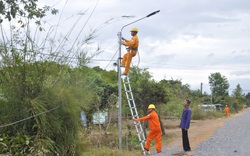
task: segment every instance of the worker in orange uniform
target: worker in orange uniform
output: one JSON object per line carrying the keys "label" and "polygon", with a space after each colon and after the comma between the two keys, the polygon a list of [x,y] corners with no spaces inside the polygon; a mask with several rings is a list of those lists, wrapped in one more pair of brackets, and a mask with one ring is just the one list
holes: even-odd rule
{"label": "worker in orange uniform", "polygon": [[226,107],[224,109],[225,113],[228,118],[229,114],[229,108],[226,104]]}
{"label": "worker in orange uniform", "polygon": [[148,120],[149,125],[150,129],[149,133],[148,134],[146,143],[144,147],[144,149],[148,152],[149,150],[151,141],[155,138],[156,138],[156,149],[159,154],[162,150],[162,132],[160,123],[158,115],[155,110],[155,106],[154,104],[150,104],[148,107],[148,115],[141,118],[136,119],[132,119],[137,122],[142,121]]}
{"label": "worker in orange uniform", "polygon": [[128,53],[124,54],[121,64],[122,67],[125,67],[125,70],[123,74],[121,75],[127,75],[129,71],[131,62],[132,61],[132,57],[136,56],[138,50],[139,42],[138,35],[137,37],[138,29],[136,28],[132,28],[130,32],[131,32],[131,36],[132,36],[131,40],[128,40],[122,37],[123,42],[121,44],[127,47],[126,50],[127,48],[127,52]]}

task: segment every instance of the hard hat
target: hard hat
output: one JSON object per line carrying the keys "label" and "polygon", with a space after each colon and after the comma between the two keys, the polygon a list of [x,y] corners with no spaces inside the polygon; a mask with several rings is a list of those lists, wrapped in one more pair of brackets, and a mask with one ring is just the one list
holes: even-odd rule
{"label": "hard hat", "polygon": [[138,29],[135,27],[130,30],[131,32],[134,31],[134,32],[138,32]]}
{"label": "hard hat", "polygon": [[154,104],[150,104],[148,107],[148,109],[155,109],[155,105]]}

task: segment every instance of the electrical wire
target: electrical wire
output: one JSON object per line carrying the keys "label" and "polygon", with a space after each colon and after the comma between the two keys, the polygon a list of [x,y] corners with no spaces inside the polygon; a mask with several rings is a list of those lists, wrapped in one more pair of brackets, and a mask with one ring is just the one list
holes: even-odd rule
{"label": "electrical wire", "polygon": [[49,110],[39,113],[35,115],[33,115],[23,119],[10,123],[2,125],[0,125],[0,128],[2,128],[14,125],[21,122],[31,119],[37,116],[39,116],[43,114],[45,114],[54,110],[60,107],[61,105],[58,106],[53,108]]}

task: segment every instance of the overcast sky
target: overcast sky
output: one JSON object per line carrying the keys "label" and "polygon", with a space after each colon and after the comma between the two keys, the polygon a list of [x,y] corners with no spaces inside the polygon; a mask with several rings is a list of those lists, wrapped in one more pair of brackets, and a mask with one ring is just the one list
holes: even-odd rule
{"label": "overcast sky", "polygon": [[[250,0],[150,0],[71,0],[62,0],[57,3],[53,0],[54,7],[60,10],[63,15],[60,24],[65,30],[73,24],[69,22],[61,22],[82,11],[87,11],[85,17],[81,19],[76,28],[75,33],[81,29],[93,11],[93,13],[86,27],[82,33],[81,37],[84,37],[90,28],[96,28],[112,18],[114,19],[108,24],[97,32],[97,37],[94,41],[104,49],[103,53],[94,58],[90,65],[93,66],[99,66],[107,70],[116,69],[107,61],[99,61],[102,60],[110,60],[118,49],[118,40],[117,33],[121,31],[122,26],[141,18],[156,10],[161,10],[158,14],[142,20],[123,29],[122,33],[123,37],[130,39],[131,38],[129,30],[133,27],[137,27],[139,30],[138,36],[140,41],[139,54],[133,60],[133,65],[139,65],[140,68],[148,68],[154,79],[158,81],[162,79],[180,79],[185,84],[189,84],[192,89],[199,89],[201,81],[204,85],[203,88],[206,92],[210,93],[208,82],[208,76],[212,73],[219,72],[227,78],[230,84],[230,92],[235,89],[239,82],[245,93],[250,92]],[[52,18],[47,22],[51,24],[59,19],[59,15]],[[123,16],[133,16],[133,18],[120,18]],[[123,48],[121,53],[125,53],[125,48]],[[48,5],[53,2],[44,2]],[[114,57],[117,59],[118,55]]]}

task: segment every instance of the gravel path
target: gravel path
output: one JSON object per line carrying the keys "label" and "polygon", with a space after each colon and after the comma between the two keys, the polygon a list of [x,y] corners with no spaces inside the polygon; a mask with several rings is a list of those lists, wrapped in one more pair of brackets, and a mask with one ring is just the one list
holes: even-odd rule
{"label": "gravel path", "polygon": [[[164,149],[163,149],[162,153],[156,154],[150,154],[153,156],[174,156],[172,155],[181,156],[246,156],[250,155],[250,109],[247,109],[243,114],[225,122],[225,124],[221,127],[216,130],[211,137],[202,143],[197,146],[197,148],[190,152],[186,153],[183,152],[181,148],[176,145],[181,144],[181,142],[176,142],[175,147],[168,147]],[[192,147],[192,143],[191,141],[191,145]]]}
{"label": "gravel path", "polygon": [[246,156],[250,155],[250,109],[249,109],[240,116],[234,118],[226,122],[225,121],[225,125],[216,130],[214,134],[207,140],[199,145],[193,153],[194,156]]}

